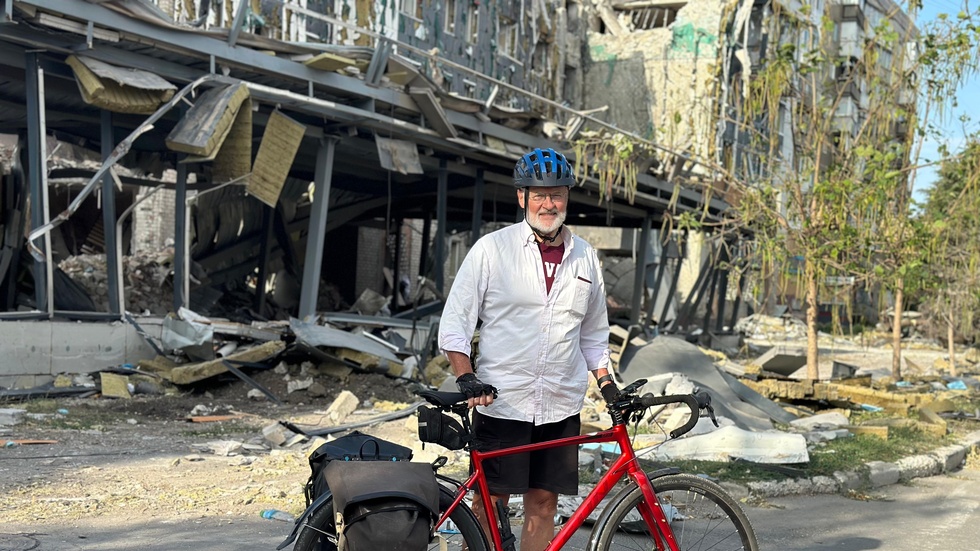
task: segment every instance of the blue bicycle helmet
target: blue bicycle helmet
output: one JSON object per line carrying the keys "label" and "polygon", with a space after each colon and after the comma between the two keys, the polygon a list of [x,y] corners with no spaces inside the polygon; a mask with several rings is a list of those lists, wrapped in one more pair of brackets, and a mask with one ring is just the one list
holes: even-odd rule
{"label": "blue bicycle helmet", "polygon": [[573,175],[573,170],[564,155],[550,148],[542,149],[538,148],[525,154],[517,163],[514,170],[514,183],[517,188],[542,187],[573,186],[575,182]]}

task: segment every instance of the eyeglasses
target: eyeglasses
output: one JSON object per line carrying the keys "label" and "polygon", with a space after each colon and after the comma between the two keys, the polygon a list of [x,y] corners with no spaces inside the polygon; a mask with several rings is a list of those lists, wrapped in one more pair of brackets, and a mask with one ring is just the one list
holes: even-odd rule
{"label": "eyeglasses", "polygon": [[550,198],[553,203],[562,203],[566,202],[568,198],[565,193],[558,192],[556,193],[547,194],[541,193],[529,193],[529,200],[536,204],[541,204],[545,202],[547,198]]}

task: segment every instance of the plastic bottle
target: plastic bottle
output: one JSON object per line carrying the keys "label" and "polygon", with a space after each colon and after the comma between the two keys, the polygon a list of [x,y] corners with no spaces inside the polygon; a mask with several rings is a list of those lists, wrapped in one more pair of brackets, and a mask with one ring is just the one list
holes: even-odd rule
{"label": "plastic bottle", "polygon": [[273,519],[288,522],[295,522],[295,517],[287,512],[273,509],[269,509],[261,511],[261,517],[267,519]]}
{"label": "plastic bottle", "polygon": [[459,534],[460,532],[455,524],[452,520],[447,518],[446,520],[440,528],[438,532],[449,534]]}

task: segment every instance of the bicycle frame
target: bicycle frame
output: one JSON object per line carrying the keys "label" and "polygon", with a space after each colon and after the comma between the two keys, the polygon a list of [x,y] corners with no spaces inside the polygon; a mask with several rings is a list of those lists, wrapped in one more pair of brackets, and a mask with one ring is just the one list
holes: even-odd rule
{"label": "bicycle frame", "polygon": [[502,539],[482,464],[483,460],[539,450],[590,443],[615,442],[620,446],[621,454],[547,546],[546,551],[556,551],[562,548],[586,519],[624,476],[628,476],[642,491],[644,499],[640,506],[640,512],[647,524],[658,548],[679,551],[672,531],[646,474],[639,468],[625,424],[619,424],[600,432],[483,452],[471,448],[470,453],[474,472],[460,486],[453,502],[440,518],[436,526],[441,526],[468,493],[476,488],[479,493],[490,530],[489,536],[492,541],[493,549],[499,551],[503,549]]}

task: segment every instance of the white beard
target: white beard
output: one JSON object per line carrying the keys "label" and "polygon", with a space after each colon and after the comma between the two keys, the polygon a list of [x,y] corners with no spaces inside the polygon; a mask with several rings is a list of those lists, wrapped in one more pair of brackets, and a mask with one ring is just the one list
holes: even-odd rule
{"label": "white beard", "polygon": [[557,211],[557,216],[551,224],[547,225],[541,221],[541,210],[539,210],[537,214],[532,216],[529,215],[528,220],[529,225],[543,235],[550,235],[560,229],[566,218],[566,213],[562,211]]}

